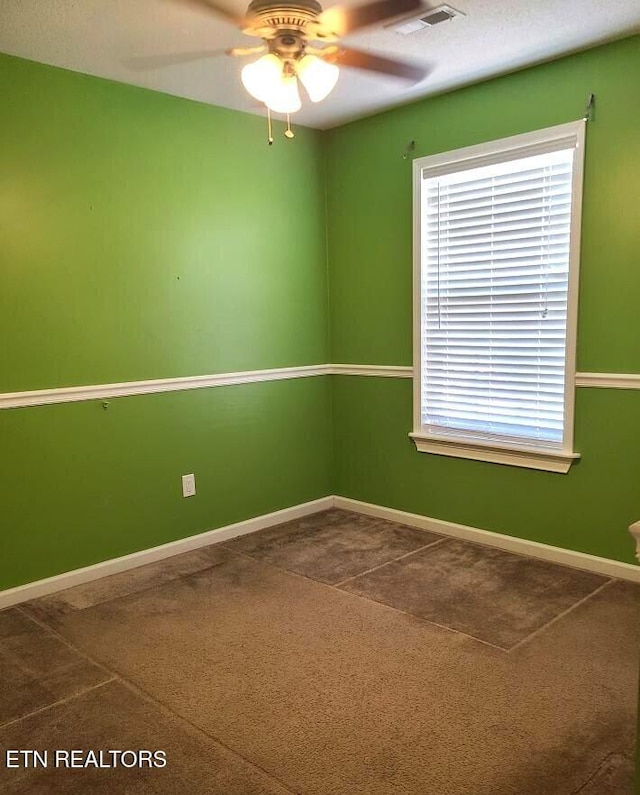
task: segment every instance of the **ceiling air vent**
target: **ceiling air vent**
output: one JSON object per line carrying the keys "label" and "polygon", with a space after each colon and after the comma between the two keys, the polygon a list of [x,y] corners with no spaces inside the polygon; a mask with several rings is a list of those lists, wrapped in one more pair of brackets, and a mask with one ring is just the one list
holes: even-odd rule
{"label": "ceiling air vent", "polygon": [[397,33],[403,35],[409,35],[424,29],[450,20],[457,16],[463,16],[463,13],[447,5],[441,5],[429,10],[418,17],[406,18],[399,23],[396,22],[389,26]]}

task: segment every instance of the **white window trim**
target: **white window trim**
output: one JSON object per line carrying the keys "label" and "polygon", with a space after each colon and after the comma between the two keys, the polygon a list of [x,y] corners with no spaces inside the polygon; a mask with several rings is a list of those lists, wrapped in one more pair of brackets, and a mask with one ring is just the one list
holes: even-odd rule
{"label": "white window trim", "polygon": [[[567,473],[573,461],[580,457],[574,450],[574,414],[576,375],[576,350],[582,203],[586,122],[581,120],[507,138],[413,160],[413,259],[414,263],[413,288],[414,413],[412,438],[418,451],[562,473]],[[572,204],[567,317],[565,377],[565,431],[562,445],[555,447],[548,445],[523,445],[459,434],[446,435],[434,434],[422,426],[421,396],[422,374],[422,325],[421,308],[422,265],[421,259],[422,213],[422,183],[425,170],[432,176],[449,171],[454,163],[462,169],[484,166],[502,160],[507,153],[512,154],[515,159],[559,148],[563,144],[575,147],[572,187]]]}

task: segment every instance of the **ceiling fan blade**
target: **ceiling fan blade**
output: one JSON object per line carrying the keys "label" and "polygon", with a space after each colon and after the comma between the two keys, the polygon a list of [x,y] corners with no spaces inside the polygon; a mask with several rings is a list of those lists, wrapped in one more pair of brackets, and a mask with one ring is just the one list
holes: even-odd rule
{"label": "ceiling fan blade", "polygon": [[216,50],[204,50],[185,53],[166,54],[151,56],[130,57],[122,62],[129,68],[134,71],[143,71],[150,70],[193,62],[199,60],[216,57],[227,53],[226,49],[220,49]]}
{"label": "ceiling fan blade", "polygon": [[375,0],[375,2],[359,6],[349,7],[336,6],[328,9],[320,15],[320,23],[323,28],[329,29],[339,37],[353,32],[365,27],[379,23],[398,16],[409,14],[413,11],[421,8],[421,0]]}
{"label": "ceiling fan blade", "polygon": [[429,69],[426,67],[386,58],[357,50],[349,49],[341,49],[335,57],[330,59],[343,66],[351,67],[398,77],[418,83],[429,74]]}
{"label": "ceiling fan blade", "polygon": [[223,5],[219,4],[213,0],[172,0],[175,2],[202,10],[208,11],[222,18],[230,24],[240,27],[244,27],[245,23],[245,18],[231,11]]}

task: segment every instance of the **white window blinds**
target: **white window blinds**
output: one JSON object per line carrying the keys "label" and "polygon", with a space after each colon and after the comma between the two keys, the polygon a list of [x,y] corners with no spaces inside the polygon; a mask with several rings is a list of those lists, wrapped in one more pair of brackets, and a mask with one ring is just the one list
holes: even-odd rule
{"label": "white window blinds", "polygon": [[421,188],[421,426],[433,434],[481,436],[532,445],[559,446],[563,443],[565,420],[565,379],[572,198],[572,175],[575,147],[465,169],[460,163],[447,173],[424,173]]}

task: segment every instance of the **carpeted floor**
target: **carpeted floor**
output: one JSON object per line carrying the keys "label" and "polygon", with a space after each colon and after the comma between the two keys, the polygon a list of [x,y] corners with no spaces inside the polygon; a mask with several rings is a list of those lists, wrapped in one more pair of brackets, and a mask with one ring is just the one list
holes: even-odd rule
{"label": "carpeted floor", "polygon": [[[9,793],[256,795],[626,795],[632,793],[636,691],[640,653],[638,588],[632,585],[334,509],[0,612],[0,792]],[[164,750],[165,767],[54,767],[54,750]],[[48,766],[6,768],[6,749],[49,749]]]}

